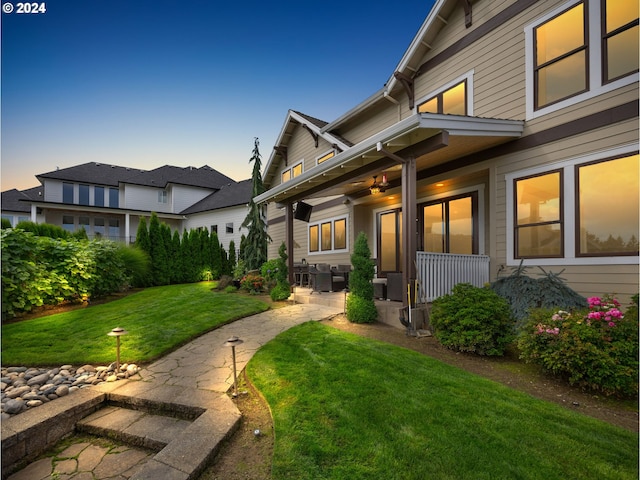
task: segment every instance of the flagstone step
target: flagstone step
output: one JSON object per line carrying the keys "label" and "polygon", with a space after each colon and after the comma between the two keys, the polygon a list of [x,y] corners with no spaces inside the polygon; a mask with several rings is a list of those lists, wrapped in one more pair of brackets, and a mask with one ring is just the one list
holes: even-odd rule
{"label": "flagstone step", "polygon": [[134,410],[117,406],[107,406],[81,420],[76,425],[76,429],[80,432],[106,437],[121,441],[130,445],[146,448],[158,452],[185,430],[192,422],[188,420],[148,413],[140,410]]}

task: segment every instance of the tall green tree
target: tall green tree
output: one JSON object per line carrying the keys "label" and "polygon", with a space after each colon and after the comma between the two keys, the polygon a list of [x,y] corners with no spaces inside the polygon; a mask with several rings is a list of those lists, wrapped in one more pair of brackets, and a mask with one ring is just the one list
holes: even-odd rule
{"label": "tall green tree", "polygon": [[261,206],[255,203],[254,198],[264,192],[265,190],[261,174],[261,156],[259,150],[259,141],[257,137],[254,140],[254,147],[250,161],[253,162],[252,179],[253,186],[252,191],[252,196],[249,206],[249,211],[241,227],[248,228],[247,240],[245,245],[244,258],[247,270],[259,269],[267,259],[267,244],[271,240],[267,232],[266,224]]}
{"label": "tall green tree", "polygon": [[372,282],[375,271],[373,263],[371,259],[371,252],[368,245],[368,240],[365,232],[360,232],[354,243],[354,250],[351,256],[351,262],[353,266],[353,270],[349,276],[349,285],[350,293],[347,299],[346,308],[346,315],[348,320],[355,323],[371,323],[375,321],[378,314],[373,297],[373,286]]}

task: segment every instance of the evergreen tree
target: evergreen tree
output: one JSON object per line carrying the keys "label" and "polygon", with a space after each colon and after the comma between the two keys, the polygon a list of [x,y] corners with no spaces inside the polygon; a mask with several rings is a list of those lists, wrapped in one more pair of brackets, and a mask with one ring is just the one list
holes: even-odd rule
{"label": "evergreen tree", "polygon": [[259,142],[257,137],[254,141],[254,148],[250,162],[254,162],[252,176],[253,187],[251,200],[249,204],[249,211],[241,227],[248,228],[248,232],[244,254],[244,261],[248,270],[259,269],[267,259],[267,245],[270,239],[266,229],[266,223],[262,213],[262,208],[254,202],[254,198],[264,192],[265,190],[260,171],[261,167],[261,156],[259,152]]}
{"label": "evergreen tree", "polygon": [[223,268],[220,249],[221,249],[220,242],[219,244],[217,233],[213,232],[210,237],[211,251],[211,266],[214,279],[219,279],[223,272]]}
{"label": "evergreen tree", "polygon": [[228,263],[229,275],[233,275],[233,273],[235,269],[237,264],[237,260],[235,243],[232,239],[229,244],[228,261]]}
{"label": "evergreen tree", "polygon": [[140,217],[136,235],[135,245],[142,250],[150,254],[151,249],[150,246],[149,234],[147,224],[146,217]]}
{"label": "evergreen tree", "polygon": [[173,245],[172,242],[171,229],[166,223],[162,222],[160,225],[160,229],[162,240],[163,245],[165,252],[165,260],[162,266],[163,276],[166,284],[171,284],[174,268],[174,256],[172,250]]}
{"label": "evergreen tree", "polygon": [[367,237],[365,233],[361,232],[356,239],[354,246],[354,250],[351,256],[351,262],[353,266],[353,270],[349,276],[349,284],[350,294],[347,299],[346,310],[347,319],[352,322],[357,323],[371,323],[375,321],[378,315],[373,296],[373,286],[372,282],[375,271],[367,241]]}
{"label": "evergreen tree", "polygon": [[184,268],[182,255],[181,248],[181,244],[179,231],[177,229],[173,231],[172,240],[172,246],[171,250],[173,257],[173,267],[174,271],[172,272],[171,279],[172,283],[184,283]]}
{"label": "evergreen tree", "polygon": [[241,236],[239,249],[238,256],[238,261],[243,261],[244,263],[245,257],[246,241],[246,237],[243,233]]}
{"label": "evergreen tree", "polygon": [[166,276],[166,268],[167,254],[159,220],[156,213],[152,213],[149,225],[150,255],[152,264],[151,266],[152,285],[165,285],[169,282]]}

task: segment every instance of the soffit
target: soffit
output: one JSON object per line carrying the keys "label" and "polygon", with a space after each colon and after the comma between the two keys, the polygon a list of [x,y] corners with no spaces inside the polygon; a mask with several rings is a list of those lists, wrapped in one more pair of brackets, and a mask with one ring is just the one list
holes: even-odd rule
{"label": "soffit", "polygon": [[[339,154],[322,164],[285,183],[278,185],[255,198],[257,203],[270,202],[289,203],[304,199],[338,195],[356,196],[366,190],[373,180],[372,176],[387,173],[389,181],[399,179],[401,171],[397,162],[378,151],[378,144],[388,151],[401,156],[415,156],[417,172],[496,146],[522,136],[523,121],[492,119],[449,115],[415,114]],[[446,141],[446,146],[440,145],[443,137]]]}

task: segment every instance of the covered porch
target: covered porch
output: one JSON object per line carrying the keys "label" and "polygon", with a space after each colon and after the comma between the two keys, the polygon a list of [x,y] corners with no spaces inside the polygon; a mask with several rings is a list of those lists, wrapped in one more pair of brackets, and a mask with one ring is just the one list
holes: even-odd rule
{"label": "covered porch", "polygon": [[[489,281],[489,257],[484,249],[485,239],[476,234],[469,248],[458,251],[449,248],[449,243],[457,241],[454,237],[442,241],[446,248],[434,250],[429,242],[433,241],[422,222],[430,203],[422,203],[426,186],[444,174],[476,165],[497,155],[501,145],[522,135],[522,121],[479,118],[464,116],[418,113],[402,120],[286,182],[275,186],[255,199],[256,203],[275,202],[284,214],[285,244],[289,252],[293,251],[294,210],[298,202],[333,197],[349,208],[352,232],[349,242],[351,248],[358,231],[364,231],[373,245],[372,251],[376,261],[378,280],[400,284],[401,294],[392,299],[402,305],[429,302],[450,290],[455,283],[466,282],[481,285]],[[470,201],[475,228],[486,221],[476,210],[479,202],[484,212],[489,210],[485,199]],[[379,225],[387,219],[394,228],[384,237],[380,235]],[[477,183],[491,187],[491,175],[486,169]],[[391,314],[392,325],[399,326],[398,315]],[[290,255],[289,270],[293,284],[293,259]],[[395,259],[395,263],[387,266],[385,255]],[[378,178],[383,180],[377,189],[371,188]],[[393,249],[384,243],[387,238],[393,243]],[[394,212],[387,217],[380,216],[388,212]]]}

